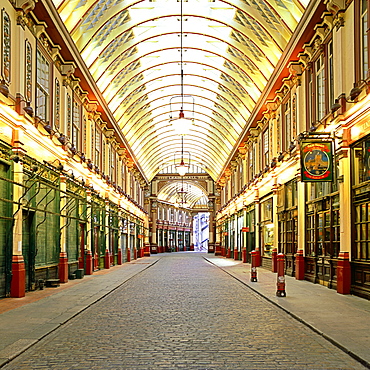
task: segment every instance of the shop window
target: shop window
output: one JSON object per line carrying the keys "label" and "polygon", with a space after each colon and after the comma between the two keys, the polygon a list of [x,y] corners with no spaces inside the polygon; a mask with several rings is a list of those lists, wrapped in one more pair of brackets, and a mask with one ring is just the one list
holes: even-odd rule
{"label": "shop window", "polygon": [[94,156],[94,162],[96,166],[101,167],[101,139],[102,133],[101,133],[96,124],[95,129],[95,134]]}
{"label": "shop window", "polygon": [[113,183],[117,182],[116,181],[116,153],[114,149],[110,146],[109,147],[110,154],[109,157],[109,175],[112,182]]}
{"label": "shop window", "polygon": [[334,101],[333,90],[334,77],[333,72],[333,45],[331,39],[322,45],[320,54],[315,57],[306,72],[306,77],[307,83],[306,90],[308,98],[307,101],[307,131],[313,126],[317,127],[319,121],[322,121],[329,112]]}
{"label": "shop window", "polygon": [[11,69],[10,71],[11,65],[11,21],[9,16],[3,8],[2,11],[2,23],[1,21],[2,29],[1,35],[2,37],[1,41],[2,45],[1,71],[1,75],[5,82],[10,83],[11,77]]}
{"label": "shop window", "polygon": [[123,161],[120,163],[122,163],[121,168],[121,186],[124,191],[126,191],[126,167]]}
{"label": "shop window", "polygon": [[25,68],[26,72],[25,79],[25,97],[26,101],[31,101],[32,99],[33,83],[32,85],[33,64],[33,60],[32,47],[29,41],[26,41],[26,59],[25,57],[26,64]]}
{"label": "shop window", "polygon": [[327,45],[327,60],[328,80],[328,107],[331,108],[334,103],[334,73],[333,68],[334,70],[333,63],[333,42],[334,41],[330,40]]}
{"label": "shop window", "polygon": [[248,181],[252,181],[254,177],[255,173],[254,168],[254,147],[255,146],[251,145],[248,151],[248,160],[247,164],[248,168]]}
{"label": "shop window", "polygon": [[359,204],[355,206],[355,253],[354,257],[356,260],[369,261],[370,259],[370,202],[364,202],[366,203]]}
{"label": "shop window", "polygon": [[291,101],[290,97],[284,102],[282,107],[283,111],[283,150],[287,151],[288,150],[291,143],[294,139],[293,134],[292,122]]}
{"label": "shop window", "polygon": [[42,120],[46,122],[48,118],[49,112],[48,106],[49,102],[49,82],[50,72],[49,70],[50,66],[44,55],[43,55],[39,49],[37,52],[37,65],[36,76],[37,74],[36,83],[36,116]]}
{"label": "shop window", "polygon": [[325,86],[324,82],[325,78],[324,57],[322,53],[317,59],[315,63],[316,81],[315,89],[316,101],[316,118],[317,120],[321,120],[325,115]]}
{"label": "shop window", "polygon": [[107,142],[104,135],[102,135],[102,151],[101,166],[102,172],[104,172],[105,174],[106,168],[106,156],[107,146]]}
{"label": "shop window", "polygon": [[297,206],[298,199],[297,190],[297,181],[295,180],[287,183],[285,187],[285,204],[286,208],[289,208]]}
{"label": "shop window", "polygon": [[297,252],[297,225],[298,221],[297,202],[298,199],[297,194],[297,181],[293,180],[282,186],[278,193],[278,228],[279,236],[278,234],[279,251],[284,253],[287,257],[287,269],[289,268],[293,271],[293,265],[292,256]]}
{"label": "shop window", "polygon": [[353,172],[352,170],[353,178],[353,184],[356,185],[366,182],[370,180],[370,138],[367,139],[358,143],[352,150],[352,154]]}
{"label": "shop window", "polygon": [[72,128],[72,134],[71,141],[73,145],[77,151],[81,150],[81,125],[81,107],[77,101],[74,101],[73,104]]}
{"label": "shop window", "polygon": [[306,256],[323,256],[333,258],[338,258],[340,239],[340,223],[339,200],[339,195],[334,195],[307,205],[306,212]]}
{"label": "shop window", "polygon": [[58,79],[55,79],[55,105],[54,112],[55,110],[54,125],[57,130],[61,129],[60,128],[60,83]]}
{"label": "shop window", "polygon": [[270,197],[269,199],[261,203],[261,231],[262,253],[265,256],[271,256],[273,246],[274,242],[274,235],[273,212],[273,201]]}
{"label": "shop window", "polygon": [[356,8],[355,25],[357,25],[355,32],[355,38],[354,43],[355,47],[356,73],[356,81],[368,79],[369,61],[369,49],[368,26],[369,8],[369,4],[368,0],[357,0],[355,3]]}
{"label": "shop window", "polygon": [[69,93],[67,93],[66,114],[66,127],[67,137],[70,138],[71,138],[72,123],[72,102],[71,97]]}
{"label": "shop window", "polygon": [[262,141],[262,168],[269,164],[269,130],[267,129],[263,132]]}

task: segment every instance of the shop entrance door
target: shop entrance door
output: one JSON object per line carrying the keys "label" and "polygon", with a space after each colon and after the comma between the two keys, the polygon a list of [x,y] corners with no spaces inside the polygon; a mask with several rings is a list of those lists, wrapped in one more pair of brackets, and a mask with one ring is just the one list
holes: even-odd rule
{"label": "shop entrance door", "polygon": [[94,236],[93,247],[93,252],[92,250],[93,258],[93,265],[94,271],[98,270],[99,268],[99,258],[100,254],[99,247],[99,227],[97,226],[94,227],[94,231],[93,238]]}
{"label": "shop entrance door", "polygon": [[80,239],[79,237],[80,242],[79,251],[80,249],[79,258],[79,269],[84,269],[85,259],[85,224],[80,223],[79,225],[80,231]]}
{"label": "shop entrance door", "polygon": [[36,252],[35,243],[35,234],[34,219],[35,213],[31,211],[23,211],[22,237],[22,252],[25,264],[26,276],[26,291],[35,290],[36,286],[35,265]]}

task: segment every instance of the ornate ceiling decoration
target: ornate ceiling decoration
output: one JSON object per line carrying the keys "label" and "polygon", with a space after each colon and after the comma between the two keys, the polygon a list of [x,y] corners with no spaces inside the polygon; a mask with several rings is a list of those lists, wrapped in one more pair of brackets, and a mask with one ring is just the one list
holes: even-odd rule
{"label": "ornate ceiling decoration", "polygon": [[[180,2],[173,0],[52,0],[67,28],[147,178],[151,180],[164,165],[171,163],[174,153],[180,149],[181,141],[169,122],[170,114],[180,110],[180,102],[170,105],[170,98],[180,94],[181,75],[180,62]],[[183,0],[183,80],[184,94],[193,96],[195,104],[194,110],[185,101],[184,116],[194,114],[195,120],[184,140],[184,150],[191,152],[192,163],[202,167],[214,180],[219,176],[249,117],[306,7],[308,0],[233,0],[227,1]]]}

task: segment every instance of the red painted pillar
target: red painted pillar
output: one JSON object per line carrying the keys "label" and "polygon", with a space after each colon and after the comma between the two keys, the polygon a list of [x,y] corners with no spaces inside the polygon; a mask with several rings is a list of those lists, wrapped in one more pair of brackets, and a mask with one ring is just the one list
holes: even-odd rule
{"label": "red painted pillar", "polygon": [[251,282],[257,282],[257,261],[258,257],[256,249],[251,252]]}
{"label": "red painted pillar", "polygon": [[95,271],[99,269],[99,257],[97,253],[94,253],[94,269]]}
{"label": "red painted pillar", "polygon": [[242,261],[243,263],[247,263],[247,251],[245,247],[242,249]]}
{"label": "red painted pillar", "polygon": [[231,248],[227,249],[226,256],[227,258],[231,258],[231,249],[229,249]]}
{"label": "red painted pillar", "polygon": [[149,257],[150,255],[150,245],[149,243],[145,243],[144,246],[144,256],[145,256]]}
{"label": "red painted pillar", "polygon": [[106,269],[110,269],[110,254],[108,249],[106,249],[104,259],[104,268]]}
{"label": "red painted pillar", "polygon": [[286,296],[285,285],[285,256],[282,252],[277,255],[277,290],[276,295],[280,297],[284,297]]}
{"label": "red painted pillar", "polygon": [[194,244],[191,244],[190,247],[190,251],[194,251]]}
{"label": "red painted pillar", "polygon": [[22,255],[13,255],[12,260],[12,277],[10,290],[10,294],[12,298],[20,298],[25,296],[25,281],[26,283],[25,267],[24,260]]}
{"label": "red painted pillar", "polygon": [[137,250],[138,249],[134,248],[134,260],[138,259],[137,258]]}
{"label": "red painted pillar", "polygon": [[261,256],[259,248],[257,248],[255,249],[256,255],[256,267],[260,267],[261,265]]}
{"label": "red painted pillar", "polygon": [[122,252],[121,248],[118,248],[118,256],[117,263],[118,265],[122,265]]}
{"label": "red painted pillar", "polygon": [[273,248],[272,253],[272,272],[275,273],[277,272],[277,249],[275,248]]}
{"label": "red painted pillar", "polygon": [[131,252],[129,247],[127,250],[127,262],[130,262],[131,260]]}
{"label": "red painted pillar", "polygon": [[222,255],[222,251],[221,246],[218,242],[215,246],[215,256],[219,256]]}
{"label": "red painted pillar", "polygon": [[238,249],[234,249],[234,260],[238,260],[239,256],[239,254]]}
{"label": "red painted pillar", "polygon": [[85,264],[86,262],[85,271],[85,275],[92,275],[93,273],[93,267],[92,254],[90,250],[87,250],[86,253],[86,257]]}
{"label": "red painted pillar", "polygon": [[68,281],[68,260],[67,253],[65,252],[61,252],[60,254],[58,270],[59,279],[61,283],[67,283]]}
{"label": "red painted pillar", "polygon": [[349,252],[340,252],[339,255],[338,259],[337,272],[337,292],[341,294],[350,294],[351,288],[351,268],[349,260]]}
{"label": "red painted pillar", "polygon": [[304,280],[305,270],[305,263],[303,254],[303,250],[297,250],[297,252],[295,256],[295,278],[298,280]]}

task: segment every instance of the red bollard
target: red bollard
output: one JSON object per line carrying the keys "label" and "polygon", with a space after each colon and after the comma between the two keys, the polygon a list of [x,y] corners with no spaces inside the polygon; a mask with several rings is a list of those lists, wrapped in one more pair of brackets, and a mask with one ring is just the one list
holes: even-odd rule
{"label": "red bollard", "polygon": [[251,253],[252,258],[251,259],[251,282],[257,282],[257,266],[258,252],[254,250]]}
{"label": "red bollard", "polygon": [[276,296],[282,297],[286,297],[285,286],[285,272],[284,274],[285,266],[285,256],[282,252],[277,255],[277,289]]}
{"label": "red bollard", "polygon": [[277,249],[275,248],[273,248],[272,253],[272,272],[275,273],[277,272]]}

